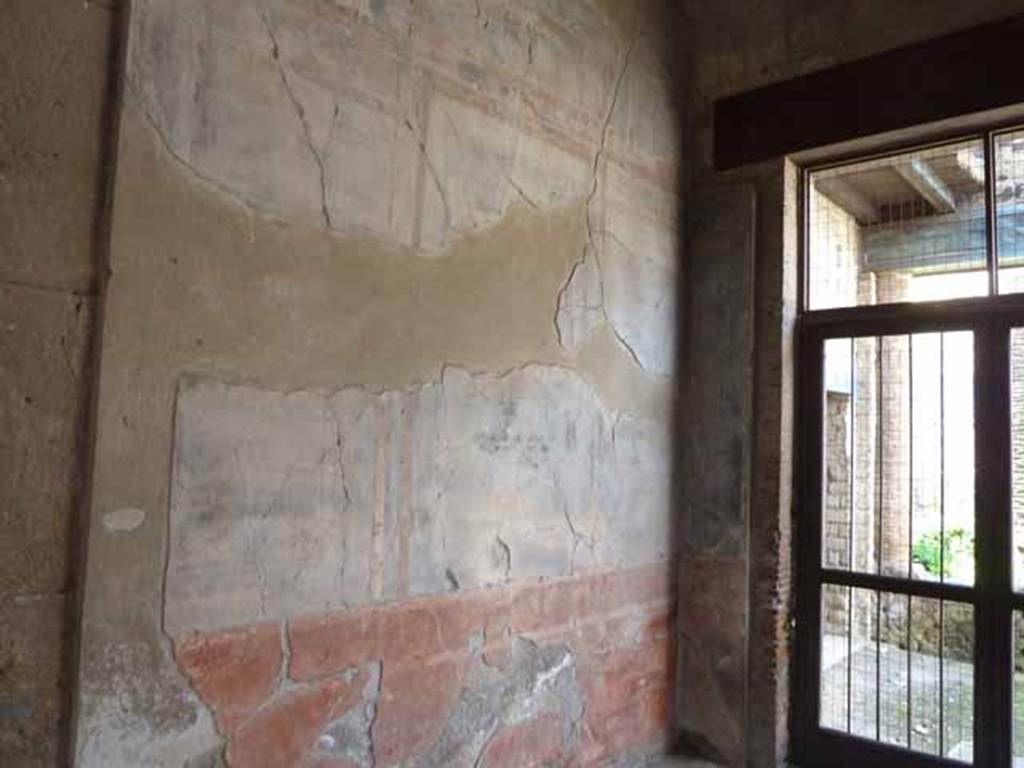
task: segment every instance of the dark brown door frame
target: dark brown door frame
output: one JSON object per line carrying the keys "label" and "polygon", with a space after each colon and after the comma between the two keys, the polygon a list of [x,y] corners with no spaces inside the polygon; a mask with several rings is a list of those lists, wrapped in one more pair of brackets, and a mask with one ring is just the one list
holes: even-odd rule
{"label": "dark brown door frame", "polygon": [[[975,612],[975,766],[1011,766],[1012,728],[1012,609],[1024,607],[1024,596],[1012,593],[1012,550],[1009,369],[1009,336],[1011,327],[1024,325],[1024,296],[947,303],[860,308],[856,317],[803,318],[800,329],[800,410],[797,547],[798,568],[794,748],[798,764],[806,768],[956,766],[962,763],[819,728],[821,588],[823,583],[972,604]],[[826,569],[821,566],[822,482],[824,463],[822,446],[823,424],[821,404],[824,343],[827,339],[906,334],[955,330],[973,331],[975,340],[976,490],[976,584],[972,587]]]}
{"label": "dark brown door frame", "polygon": [[[794,754],[802,768],[915,768],[919,766],[956,766],[962,763],[819,728],[820,604],[822,582],[906,595],[953,600],[975,606],[974,766],[1009,768],[1012,763],[1013,684],[1012,611],[1024,609],[1024,595],[1013,593],[1009,345],[1010,329],[1024,326],[1024,294],[913,304],[867,306],[807,312],[806,209],[807,168],[803,174],[799,268],[800,308],[796,337],[797,350],[796,453],[794,488],[796,532],[796,658],[791,729]],[[916,581],[844,571],[826,570],[821,565],[823,449],[822,399],[824,343],[827,339],[895,335],[954,330],[973,331],[975,354],[975,422],[976,584],[972,587]],[[1002,129],[974,135],[984,139],[986,156],[988,270],[993,295],[999,289],[995,221],[993,142]]]}

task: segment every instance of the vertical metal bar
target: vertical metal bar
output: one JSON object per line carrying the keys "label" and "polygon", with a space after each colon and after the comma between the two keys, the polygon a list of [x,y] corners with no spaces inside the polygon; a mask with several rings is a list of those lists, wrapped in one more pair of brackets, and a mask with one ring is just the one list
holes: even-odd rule
{"label": "vertical metal bar", "polygon": [[945,333],[941,333],[940,338],[940,466],[940,581],[944,583],[946,579],[945,574],[945,462],[946,457],[945,448],[945,352],[944,347]]}
{"label": "vertical metal bar", "polygon": [[939,755],[945,757],[944,740],[945,732],[944,689],[944,605],[945,601],[940,599],[939,602],[939,621],[938,642],[939,664],[939,715],[938,719],[939,733]]}
{"label": "vertical metal bar", "polygon": [[908,562],[907,579],[913,579],[913,547],[914,515],[914,386],[913,363],[913,334],[908,334],[908,433],[908,533],[907,552]]}
{"label": "vertical metal bar", "polygon": [[[850,392],[849,467],[850,476],[849,487],[848,567],[851,572],[855,570],[854,565],[854,508],[855,446],[854,440],[855,430],[855,369],[854,352],[855,338],[849,338],[850,349],[849,388]],[[849,590],[847,635],[848,650],[847,657],[847,732],[852,733],[852,698],[853,676],[852,671],[854,595],[852,586]]]}
{"label": "vertical metal bar", "polygon": [[[913,383],[913,334],[907,334],[908,350],[907,362],[908,370],[908,498],[908,541],[907,546],[908,566],[907,579],[913,579],[912,564],[913,531],[914,467],[914,421],[913,402],[914,398]],[[911,727],[913,707],[912,698],[912,635],[911,631],[912,617],[912,599],[908,594],[907,601],[907,621],[906,632],[907,654],[906,662],[907,674],[907,713],[906,728],[908,749],[911,746]]]}
{"label": "vertical metal bar", "polygon": [[846,732],[851,733],[852,715],[852,658],[853,652],[852,631],[853,623],[852,619],[853,613],[853,588],[848,586],[847,627],[847,651],[846,680],[847,688],[846,692],[847,704]]}
{"label": "vertical metal bar", "polygon": [[976,552],[977,574],[975,701],[976,705],[975,730],[976,764],[983,766],[1010,766],[1012,753],[1012,680],[1013,676],[1010,573],[1012,558],[1009,533],[1012,519],[1010,493],[1009,364],[1008,327],[1002,322],[991,322],[979,327],[976,338],[975,397],[976,421]]}
{"label": "vertical metal bar", "polygon": [[[945,362],[944,347],[945,333],[940,333],[939,338],[940,350],[939,361],[940,365],[939,390],[940,417],[939,422],[940,462],[940,492],[939,497],[940,519],[940,581],[945,582],[944,564],[945,536],[944,516],[945,512],[945,455],[946,451],[945,436]],[[945,718],[944,713],[944,601],[940,599],[939,604],[939,755],[944,757]]]}
{"label": "vertical metal bar", "polygon": [[906,637],[907,649],[906,656],[907,690],[906,743],[909,749],[911,745],[912,700],[911,639],[912,605],[912,596],[906,595]]}
{"label": "vertical metal bar", "polygon": [[994,148],[995,139],[993,133],[987,133],[984,138],[985,201],[986,241],[986,266],[988,271],[990,296],[997,296],[999,291],[998,280],[998,242],[996,208],[997,204],[995,190],[996,168]]}
{"label": "vertical metal bar", "polygon": [[856,420],[857,416],[856,401],[857,385],[855,352],[856,338],[850,338],[850,374],[849,378],[850,400],[850,415],[849,446],[850,460],[849,507],[850,511],[848,548],[849,554],[849,570],[854,571],[856,562],[855,551],[856,542],[855,538],[856,492],[856,471],[857,467],[856,456]]}
{"label": "vertical metal bar", "polygon": [[876,389],[877,407],[875,420],[876,426],[876,460],[877,464],[876,479],[877,505],[876,570],[877,575],[882,575],[883,551],[883,487],[884,469],[883,416],[883,371],[884,337],[879,336],[875,338],[876,346],[875,366],[876,370]]}
{"label": "vertical metal bar", "polygon": [[[877,400],[876,413],[876,481],[877,501],[876,572],[881,575],[882,565],[882,520],[883,484],[882,395],[883,387],[882,370],[883,337],[876,337],[876,396]],[[881,593],[879,593],[876,605],[876,682],[875,690],[876,706],[876,740],[881,740],[881,636],[882,632],[881,621]]]}

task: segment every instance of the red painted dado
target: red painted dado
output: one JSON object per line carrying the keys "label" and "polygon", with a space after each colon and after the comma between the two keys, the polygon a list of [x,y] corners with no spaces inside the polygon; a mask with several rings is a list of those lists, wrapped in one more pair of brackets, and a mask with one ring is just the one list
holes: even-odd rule
{"label": "red painted dado", "polygon": [[174,652],[179,666],[185,673],[195,691],[213,711],[221,732],[230,732],[270,697],[282,672],[282,627],[277,623],[268,623],[212,635],[193,634],[178,639],[174,644]]}
{"label": "red painted dado", "polygon": [[488,743],[481,755],[480,768],[502,768],[508,766],[523,768],[558,765],[566,762],[567,758],[564,751],[563,738],[564,724],[560,716],[549,713],[542,713],[535,718],[524,723],[506,728],[495,735]]}
{"label": "red painted dado", "polygon": [[331,718],[344,713],[360,703],[362,690],[368,680],[365,671],[351,679],[334,679],[286,693],[278,697],[237,728],[230,739],[227,751],[228,764],[256,768],[276,768],[302,765],[307,758],[321,731]]}
{"label": "red painted dado", "polygon": [[[543,710],[525,721],[497,727],[480,756],[481,766],[593,765],[613,757],[662,749],[667,736],[674,655],[673,624],[674,602],[669,569],[660,565],[627,570],[592,574],[571,579],[453,593],[290,620],[288,624],[268,623],[208,634],[190,634],[175,641],[176,660],[199,697],[209,706],[228,745],[227,756],[230,766],[314,766],[339,768],[360,763],[350,756],[326,756],[315,747],[327,724],[372,702],[372,751],[376,766],[397,766],[428,752],[441,736],[461,694],[480,665],[505,670],[516,638],[570,649],[584,711],[567,754],[563,714]],[[379,691],[370,672],[380,668]],[[285,666],[285,641],[290,652]]]}
{"label": "red painted dado", "polygon": [[377,716],[373,727],[374,753],[380,766],[401,765],[430,747],[440,733],[464,682],[471,661],[467,656],[460,659],[445,658],[421,664],[415,663],[385,669]]}

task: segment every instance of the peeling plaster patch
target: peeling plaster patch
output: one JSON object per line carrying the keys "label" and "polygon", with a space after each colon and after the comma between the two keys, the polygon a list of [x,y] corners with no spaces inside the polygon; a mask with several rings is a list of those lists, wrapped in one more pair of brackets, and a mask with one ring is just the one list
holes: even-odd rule
{"label": "peeling plaster patch", "polygon": [[662,561],[669,554],[669,428],[662,420],[610,411],[583,378],[568,369],[534,365],[502,375],[477,375],[447,366],[439,382],[403,392],[349,388],[332,395],[312,392],[284,393],[193,380],[179,387],[174,455],[165,615],[167,631],[176,637],[191,629],[205,630],[352,606],[409,595],[425,595],[531,579],[569,576],[582,567],[630,567]]}
{"label": "peeling plaster patch", "polygon": [[375,765],[372,729],[377,713],[377,707],[381,686],[381,664],[377,662],[368,666],[371,673],[364,689],[361,702],[343,715],[333,720],[322,732],[318,738],[312,756],[345,761],[354,768],[371,768]]}
{"label": "peeling plaster patch", "polygon": [[123,508],[105,513],[102,518],[104,528],[109,532],[129,532],[134,530],[141,526],[145,519],[146,515],[146,511],[136,508]]}
{"label": "peeling plaster patch", "polygon": [[555,326],[564,350],[575,355],[605,323],[624,350],[647,373],[665,377],[672,372],[675,324],[677,119],[670,79],[657,56],[658,43],[636,27],[627,44],[601,11],[587,2],[561,4],[555,17],[543,0],[522,0],[487,23],[450,0],[380,0],[371,8],[364,3],[302,4],[278,0],[228,11],[212,0],[137,0],[133,8],[127,76],[130,91],[168,151],[197,177],[256,211],[358,237],[367,237],[400,251],[440,257],[464,236],[498,224],[517,205],[541,210],[585,202],[586,247],[560,291]]}
{"label": "peeling plaster patch", "polygon": [[137,0],[133,6],[127,77],[168,148],[201,177],[258,210],[430,253],[440,253],[459,235],[497,223],[514,204],[557,206],[580,200],[586,195],[590,146],[596,144],[606,95],[616,74],[609,65],[621,43],[615,29],[598,9],[585,2],[562,5],[555,16],[542,0],[518,2],[487,24],[449,0],[350,2],[313,4],[271,0],[256,7],[226,7],[212,0]]}
{"label": "peeling plaster patch", "polygon": [[76,765],[95,766],[157,766],[170,768],[180,766],[186,756],[197,756],[202,759],[223,747],[210,713],[179,675],[173,661],[165,651],[162,643],[157,643],[155,648],[139,644],[113,644],[94,654],[87,653],[86,662],[89,666],[86,686],[81,691],[82,710],[78,725],[78,745]]}
{"label": "peeling plaster patch", "polygon": [[584,707],[576,675],[576,657],[568,647],[561,645],[541,646],[522,638],[515,638],[512,647],[511,661],[504,672],[479,661],[475,666],[470,680],[449,716],[439,737],[426,754],[414,762],[415,768],[438,768],[455,765],[476,766],[490,739],[503,727],[520,724],[545,713],[559,715],[563,728],[563,746],[565,754],[570,754],[577,740]]}

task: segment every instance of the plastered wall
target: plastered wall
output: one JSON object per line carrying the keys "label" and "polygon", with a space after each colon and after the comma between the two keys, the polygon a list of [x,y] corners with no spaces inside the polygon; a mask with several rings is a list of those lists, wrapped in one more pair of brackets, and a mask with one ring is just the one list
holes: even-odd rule
{"label": "plastered wall", "polygon": [[627,764],[666,747],[671,728],[675,595],[672,477],[681,163],[675,14],[656,2],[318,0],[135,0],[130,7],[100,378],[75,748],[81,766]]}

